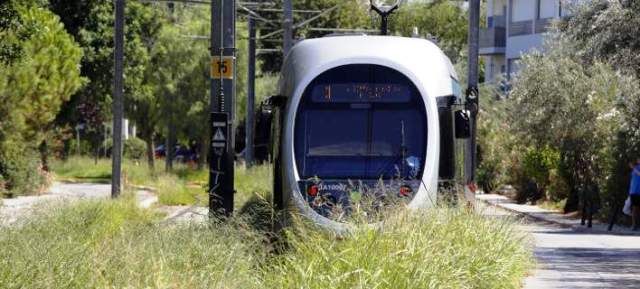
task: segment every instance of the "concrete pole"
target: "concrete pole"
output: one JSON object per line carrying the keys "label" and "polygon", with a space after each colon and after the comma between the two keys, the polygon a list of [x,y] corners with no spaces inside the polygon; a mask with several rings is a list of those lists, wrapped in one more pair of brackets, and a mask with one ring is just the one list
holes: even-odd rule
{"label": "concrete pole", "polygon": [[479,40],[480,0],[469,0],[469,19],[468,42],[468,81],[466,109],[470,111],[471,115],[470,120],[471,136],[466,145],[465,150],[465,180],[468,185],[475,181],[475,171],[477,164],[477,154],[476,135],[477,125],[476,123],[478,111],[478,99],[479,95],[478,88],[479,75],[478,72]]}
{"label": "concrete pole", "polygon": [[283,5],[283,12],[284,17],[283,26],[283,59],[287,55],[293,45],[293,17],[292,0],[284,0]]}
{"label": "concrete pole", "polygon": [[115,20],[114,31],[115,29],[114,48],[114,85],[112,109],[113,111],[113,137],[112,160],[112,188],[111,192],[112,198],[116,198],[120,195],[121,189],[121,174],[122,152],[122,132],[123,110],[123,78],[124,44],[124,16],[125,0],[114,0]]}
{"label": "concrete pole", "polygon": [[247,97],[246,120],[246,138],[245,157],[246,167],[249,168],[253,165],[254,147],[254,129],[255,87],[256,65],[256,34],[255,21],[250,15],[248,22],[249,35],[248,52],[248,66]]}

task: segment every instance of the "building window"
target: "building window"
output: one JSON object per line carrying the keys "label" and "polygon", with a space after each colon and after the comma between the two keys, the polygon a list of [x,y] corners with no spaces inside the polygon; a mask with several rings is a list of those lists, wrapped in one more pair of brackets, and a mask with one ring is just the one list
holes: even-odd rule
{"label": "building window", "polygon": [[511,7],[510,5],[511,22],[516,22],[532,20],[534,19],[535,7],[533,6],[535,2],[528,0],[510,0]]}
{"label": "building window", "polygon": [[538,9],[537,10],[538,16],[537,14],[537,19],[540,19],[553,18],[558,16],[556,10],[557,12],[556,4],[556,0],[537,0]]}

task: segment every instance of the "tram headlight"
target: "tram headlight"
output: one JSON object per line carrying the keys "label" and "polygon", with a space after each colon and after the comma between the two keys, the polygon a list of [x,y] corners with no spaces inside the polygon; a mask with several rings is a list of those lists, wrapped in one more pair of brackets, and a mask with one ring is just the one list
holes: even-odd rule
{"label": "tram headlight", "polygon": [[307,187],[307,194],[312,197],[316,197],[318,195],[319,189],[317,185],[315,184],[313,184]]}
{"label": "tram headlight", "polygon": [[411,195],[412,191],[411,187],[410,187],[406,185],[401,185],[399,191],[399,195],[403,197],[407,197]]}

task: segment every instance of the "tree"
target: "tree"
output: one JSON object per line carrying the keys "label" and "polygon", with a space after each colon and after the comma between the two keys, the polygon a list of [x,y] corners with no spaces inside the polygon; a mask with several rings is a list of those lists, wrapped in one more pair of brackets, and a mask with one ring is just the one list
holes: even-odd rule
{"label": "tree", "polygon": [[[57,118],[58,125],[63,125],[83,123],[94,148],[99,148],[104,132],[104,123],[111,119],[111,103],[113,80],[113,6],[111,1],[93,0],[49,0],[49,6],[52,11],[60,16],[66,28],[81,46],[84,52],[82,60],[82,75],[87,78],[89,83],[81,90],[74,94],[70,102],[66,103]],[[162,23],[159,10],[150,4],[146,4],[135,1],[127,1],[125,16],[125,37],[126,41],[124,70],[125,78],[124,88],[125,94],[125,103],[133,103],[138,99],[147,98],[151,90],[146,82],[145,72],[150,65],[150,50]],[[127,106],[127,113],[131,112],[133,107]]]}
{"label": "tree", "polygon": [[27,193],[39,186],[42,180],[38,180],[38,166],[46,162],[46,154],[42,155],[42,162],[33,161],[36,149],[44,142],[46,144],[47,137],[52,128],[51,124],[63,103],[82,86],[83,80],[80,75],[79,66],[82,52],[71,36],[67,34],[57,16],[32,1],[10,1],[2,4],[2,13],[9,16],[0,31],[0,42],[3,46],[2,61],[0,68],[0,190],[5,190],[20,194]]}
{"label": "tree", "polygon": [[[556,29],[547,38],[543,52],[533,52],[521,58],[521,70],[512,83],[514,87],[506,99],[502,114],[506,112],[506,116],[498,120],[507,126],[505,138],[491,137],[495,146],[508,146],[514,154],[505,167],[512,180],[522,188],[526,182],[532,181],[547,191],[553,197],[567,198],[565,211],[575,211],[581,204],[596,203],[603,199],[603,213],[615,208],[626,191],[628,174],[627,162],[640,153],[640,90],[636,60],[640,47],[636,38],[638,31],[632,16],[638,14],[640,6],[631,1],[626,7],[615,1],[592,1],[582,6],[576,6],[572,18],[556,23]],[[544,159],[542,152],[546,150],[560,157],[556,167],[538,166],[536,162]],[[490,137],[493,133],[484,131],[480,137]],[[510,140],[506,144],[502,139]]]}
{"label": "tree", "polygon": [[437,40],[440,47],[454,63],[459,59],[463,50],[467,44],[468,15],[465,10],[461,8],[464,1],[437,0],[426,2],[415,2],[402,5],[398,12],[390,18],[390,29],[403,36],[410,37],[412,34],[413,27],[417,27],[421,37],[433,36]]}

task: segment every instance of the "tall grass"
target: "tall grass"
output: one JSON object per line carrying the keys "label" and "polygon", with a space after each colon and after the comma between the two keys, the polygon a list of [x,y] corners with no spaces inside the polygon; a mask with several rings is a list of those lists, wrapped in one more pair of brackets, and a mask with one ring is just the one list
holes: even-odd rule
{"label": "tall grass", "polygon": [[[125,159],[123,165],[123,174],[126,184],[152,187],[156,189],[161,205],[205,205],[208,199],[206,186],[208,182],[208,171],[204,169],[199,170],[189,166],[177,164],[172,172],[165,172],[163,167],[159,165],[154,170],[150,170],[146,163],[139,163]],[[51,167],[58,179],[64,181],[98,182],[109,183],[111,176],[111,161],[107,159],[99,159],[97,163],[92,159],[87,157],[71,157],[65,161],[59,160],[53,161]],[[238,209],[242,208],[247,201],[256,198],[264,198],[272,190],[272,169],[268,164],[247,169],[243,166],[237,166],[235,172],[236,205]]]}
{"label": "tall grass", "polygon": [[[108,183],[111,177],[111,159],[99,159],[96,163],[94,159],[86,157],[73,156],[65,160],[56,160],[51,163],[51,168],[58,179],[65,181],[103,182]],[[127,183],[138,185],[144,185],[152,182],[156,176],[163,174],[163,170],[159,168],[153,171],[149,169],[146,163],[142,163],[127,159],[124,159],[122,168],[123,177]]]}
{"label": "tall grass", "polygon": [[270,244],[261,233],[241,221],[242,217],[231,219],[227,224],[209,225],[159,225],[157,216],[150,211],[137,208],[131,199],[117,201],[83,202],[64,208],[57,208],[20,227],[0,228],[0,288],[280,288],[519,288],[521,280],[532,265],[531,256],[524,236],[515,230],[513,222],[491,220],[476,214],[457,209],[435,209],[420,213],[401,212],[384,223],[381,228],[364,228],[340,239],[298,220],[286,233],[286,248],[278,253],[271,253]]}
{"label": "tall grass", "polygon": [[252,232],[237,230],[230,225],[219,225],[210,227],[203,225],[161,227],[154,222],[157,218],[149,211],[138,209],[132,200],[88,202],[75,204],[67,208],[58,208],[19,228],[0,228],[0,288],[255,288],[257,283],[255,269],[262,259],[260,237]]}
{"label": "tall grass", "polygon": [[272,264],[263,281],[266,288],[475,288],[520,288],[521,280],[532,266],[532,257],[525,236],[517,231],[511,221],[494,221],[462,209],[440,208],[422,212],[401,212],[385,222],[381,228],[364,227],[341,240],[330,234],[312,229],[309,225],[299,226],[289,234],[291,252],[278,257]]}
{"label": "tall grass", "polygon": [[[270,228],[272,209],[267,201],[271,188],[271,167],[258,166],[247,170],[241,166],[236,169],[236,193],[237,216],[224,225],[158,225],[158,216],[149,211],[136,208],[132,200],[85,202],[66,208],[57,208],[20,228],[0,228],[0,288],[84,288],[89,287],[116,288],[421,288],[520,288],[521,280],[533,265],[532,257],[526,236],[517,231],[513,221],[490,219],[463,209],[439,208],[418,212],[396,211],[378,228],[363,227],[347,236],[337,237],[295,218],[292,226],[285,231],[284,250],[273,250],[265,231]],[[157,187],[160,201],[165,204],[189,204],[206,199],[205,189],[208,173],[180,166],[173,174],[148,174],[141,168],[131,175],[140,182]],[[72,159],[70,164],[60,164],[55,171],[62,175],[96,177],[105,171],[102,163],[92,170],[93,162]]]}

